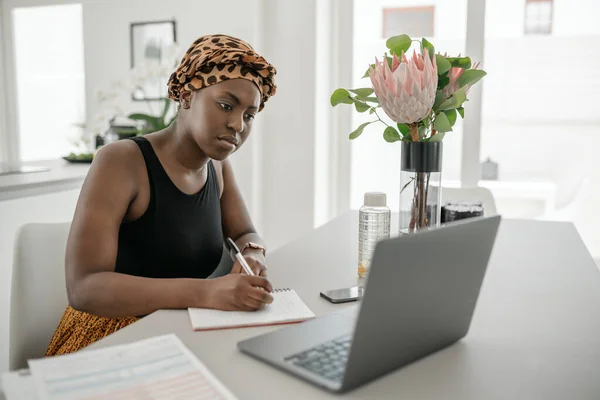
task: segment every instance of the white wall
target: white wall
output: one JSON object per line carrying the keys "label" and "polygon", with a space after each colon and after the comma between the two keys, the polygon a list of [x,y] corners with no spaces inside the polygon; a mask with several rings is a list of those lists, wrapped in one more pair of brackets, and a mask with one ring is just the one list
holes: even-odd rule
{"label": "white wall", "polygon": [[[596,111],[596,99],[600,94],[600,35],[581,37],[532,37],[516,39],[490,39],[486,41],[486,63],[489,67],[485,83],[483,114],[485,130],[482,135],[486,140],[486,152],[493,156],[503,155],[507,158],[505,164],[512,167],[515,173],[533,171],[538,172],[552,172],[564,167],[565,159],[561,157],[561,164],[553,161],[570,150],[559,144],[564,141],[600,145],[600,118]],[[569,54],[562,63],[556,54],[556,49],[565,49]],[[507,59],[520,60],[528,65],[524,69],[520,63],[509,63]],[[573,149],[580,156],[584,154],[584,149]],[[548,157],[547,151],[555,152],[557,157]],[[524,159],[513,159],[520,156]]]}
{"label": "white wall", "polygon": [[596,35],[600,34],[600,25],[598,22],[598,17],[600,14],[600,1],[596,0],[553,0],[554,7],[553,14],[553,36],[579,36]]}
{"label": "white wall", "polygon": [[269,1],[269,6],[266,10],[264,22],[264,55],[278,70],[276,81],[278,86],[277,93],[268,103],[264,111],[263,129],[259,134],[263,143],[263,189],[264,195],[263,212],[264,234],[271,248],[279,246],[311,229],[314,221],[314,198],[315,178],[314,174],[315,124],[315,109],[314,105],[316,70],[315,64],[316,58],[316,0],[306,0],[300,1],[286,0],[284,1]]}
{"label": "white wall", "polygon": [[71,221],[79,193],[79,189],[72,189],[60,192],[5,201],[0,201],[0,326],[0,374],[8,369],[8,331],[12,273],[13,251],[16,234],[20,226],[26,223],[36,222],[37,223]]}
{"label": "white wall", "polygon": [[525,10],[525,0],[486,0],[486,20],[485,22],[486,36],[499,38],[508,37],[523,37]]}

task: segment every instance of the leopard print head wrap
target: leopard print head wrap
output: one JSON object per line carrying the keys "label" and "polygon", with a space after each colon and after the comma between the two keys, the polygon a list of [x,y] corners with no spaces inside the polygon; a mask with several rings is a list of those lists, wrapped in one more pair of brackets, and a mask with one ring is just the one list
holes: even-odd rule
{"label": "leopard print head wrap", "polygon": [[178,67],[168,80],[168,97],[176,101],[180,101],[180,96],[183,92],[201,89],[229,79],[236,79],[240,78],[249,80],[256,84],[261,94],[261,100],[259,111],[263,109],[265,102],[276,93],[276,86],[274,82],[276,68],[255,52],[253,48],[246,42],[240,39],[220,34],[201,36],[192,44],[183,57]]}

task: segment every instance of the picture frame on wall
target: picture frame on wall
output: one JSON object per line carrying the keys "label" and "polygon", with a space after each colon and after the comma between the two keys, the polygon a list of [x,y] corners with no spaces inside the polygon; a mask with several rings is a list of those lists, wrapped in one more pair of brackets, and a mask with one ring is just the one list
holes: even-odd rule
{"label": "picture frame on wall", "polygon": [[146,77],[141,81],[137,81],[136,86],[132,94],[132,99],[137,101],[160,100],[166,96],[166,84],[169,74],[164,70],[164,76],[161,75],[162,70],[168,68],[159,68],[159,66],[165,66],[169,56],[169,49],[175,46],[177,38],[176,35],[176,22],[173,20],[164,20],[160,21],[136,22],[130,24],[131,68],[140,70],[139,77]]}
{"label": "picture frame on wall", "polygon": [[386,7],[383,9],[382,24],[382,38],[386,39],[393,36],[401,34],[406,34],[412,37],[433,37],[435,34],[435,6],[411,6],[409,7]]}

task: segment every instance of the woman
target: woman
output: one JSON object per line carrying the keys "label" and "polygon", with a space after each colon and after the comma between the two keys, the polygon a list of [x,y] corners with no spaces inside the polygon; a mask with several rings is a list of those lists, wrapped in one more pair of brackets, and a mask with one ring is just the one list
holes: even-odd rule
{"label": "woman", "polygon": [[[66,281],[69,304],[48,348],[47,355],[63,354],[75,351],[159,309],[178,309],[192,307],[250,311],[260,309],[272,301],[270,284],[266,278],[265,250],[248,214],[227,158],[245,142],[251,132],[253,119],[276,90],[274,82],[275,68],[254,52],[251,46],[242,40],[224,35],[202,36],[192,44],[168,82],[169,97],[180,104],[175,123],[164,130],[131,140],[122,140],[106,146],[97,153],[81,191],[70,232],[66,252]],[[236,261],[230,274],[216,279],[206,279],[217,267],[221,259],[224,237],[232,237],[257,276],[243,275],[241,265]]]}

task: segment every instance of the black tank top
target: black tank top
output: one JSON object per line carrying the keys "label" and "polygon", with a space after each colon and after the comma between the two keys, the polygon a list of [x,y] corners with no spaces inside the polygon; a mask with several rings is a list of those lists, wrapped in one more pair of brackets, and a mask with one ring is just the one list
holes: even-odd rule
{"label": "black tank top", "polygon": [[145,137],[135,137],[133,139],[141,150],[145,161],[150,187],[150,200],[148,208],[140,219],[130,222],[122,222],[119,230],[117,258],[115,272],[144,277],[159,278],[206,278],[216,269],[222,256],[223,240],[218,180],[212,160],[207,163],[207,180],[204,186],[198,193],[190,195],[181,192],[170,179],[159,160],[150,142]]}

